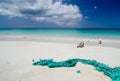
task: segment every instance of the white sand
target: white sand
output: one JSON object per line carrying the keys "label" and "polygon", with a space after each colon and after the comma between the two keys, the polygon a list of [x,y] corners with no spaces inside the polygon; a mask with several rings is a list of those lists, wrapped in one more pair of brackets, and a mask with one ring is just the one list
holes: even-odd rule
{"label": "white sand", "polygon": [[[76,67],[70,68],[57,68],[51,69],[46,67],[36,66],[32,66],[32,59],[38,60],[40,58],[51,58],[57,60],[55,61],[65,60],[71,58],[76,58],[93,59],[98,61],[109,65],[113,67],[118,66],[120,66],[120,52],[119,48],[105,47],[99,46],[87,46],[83,48],[76,48],[76,45],[72,44],[53,43],[45,42],[39,42],[15,41],[0,41],[0,81],[110,81],[110,78],[107,77],[101,73],[95,70],[94,69],[92,66],[86,65],[79,63]],[[79,68],[81,70],[81,74],[77,74],[76,72]]]}

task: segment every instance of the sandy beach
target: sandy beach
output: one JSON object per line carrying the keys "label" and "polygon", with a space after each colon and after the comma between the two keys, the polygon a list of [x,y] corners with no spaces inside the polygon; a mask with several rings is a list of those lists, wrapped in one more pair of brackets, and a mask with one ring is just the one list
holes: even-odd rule
{"label": "sandy beach", "polygon": [[[52,68],[52,69],[45,66],[46,67],[40,66],[33,66],[32,63],[32,59],[35,59],[35,61],[39,60],[40,58],[43,59],[53,59],[56,61],[60,61],[72,58],[79,58],[96,60],[99,62],[106,64],[112,67],[119,66],[120,66],[120,53],[119,46],[118,44],[120,43],[118,40],[117,44],[113,41],[109,41],[108,45],[115,43],[117,45],[109,46],[104,46],[104,42],[103,45],[99,45],[96,43],[92,45],[91,44],[93,43],[87,45],[83,48],[77,48],[77,43],[61,43],[55,42],[57,43],[51,42],[47,42],[49,41],[44,42],[28,41],[29,40],[16,41],[10,40],[12,41],[6,40],[1,40],[0,43],[0,81],[43,81],[111,81],[111,79],[107,76],[105,75],[101,72],[96,71],[93,66],[87,65],[80,63],[78,63],[75,67],[69,68]],[[79,74],[75,71],[79,70],[82,72]]]}

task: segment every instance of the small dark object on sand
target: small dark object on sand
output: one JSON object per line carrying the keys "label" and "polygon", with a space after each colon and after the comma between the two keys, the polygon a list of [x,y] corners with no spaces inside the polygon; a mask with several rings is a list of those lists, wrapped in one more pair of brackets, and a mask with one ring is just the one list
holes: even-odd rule
{"label": "small dark object on sand", "polygon": [[80,42],[80,44],[76,47],[79,48],[85,47],[84,46],[84,42]]}
{"label": "small dark object on sand", "polygon": [[78,75],[80,73],[82,72],[79,70],[77,70]]}
{"label": "small dark object on sand", "polygon": [[100,37],[99,40],[98,44],[102,44],[102,41]]}

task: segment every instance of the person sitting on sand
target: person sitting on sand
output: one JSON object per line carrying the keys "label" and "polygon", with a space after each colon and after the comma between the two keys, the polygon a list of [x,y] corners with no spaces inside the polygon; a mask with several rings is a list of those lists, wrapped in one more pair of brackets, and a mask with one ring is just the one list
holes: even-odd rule
{"label": "person sitting on sand", "polygon": [[102,44],[102,41],[100,37],[99,40],[98,44]]}
{"label": "person sitting on sand", "polygon": [[84,42],[80,42],[80,44],[76,47],[79,48],[80,46],[80,48],[84,47]]}

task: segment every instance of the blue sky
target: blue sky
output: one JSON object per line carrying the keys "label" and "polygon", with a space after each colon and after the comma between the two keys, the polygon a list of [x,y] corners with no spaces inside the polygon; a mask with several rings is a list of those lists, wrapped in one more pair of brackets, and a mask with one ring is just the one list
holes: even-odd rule
{"label": "blue sky", "polygon": [[120,0],[0,0],[0,28],[120,28]]}

